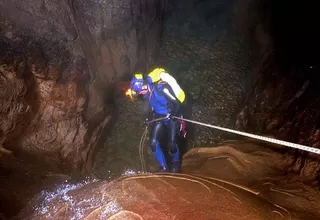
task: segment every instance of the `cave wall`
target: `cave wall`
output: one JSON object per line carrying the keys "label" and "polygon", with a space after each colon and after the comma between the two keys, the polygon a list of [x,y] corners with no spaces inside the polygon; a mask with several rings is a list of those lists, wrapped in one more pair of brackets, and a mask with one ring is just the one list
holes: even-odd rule
{"label": "cave wall", "polygon": [[0,136],[1,156],[11,155],[47,166],[52,170],[59,172],[84,171],[90,169],[94,150],[109,122],[112,114],[115,87],[118,81],[130,77],[135,69],[144,70],[154,61],[159,47],[162,25],[162,19],[166,6],[166,0],[139,1],[127,0],[119,1],[107,0],[103,1],[87,0],[75,1],[71,0],[59,1],[32,0],[22,1],[14,1],[0,0],[0,54],[0,104]]}
{"label": "cave wall", "polygon": [[[238,129],[271,136],[296,143],[318,148],[320,147],[320,115],[319,111],[320,95],[318,88],[319,84],[319,58],[317,54],[320,49],[318,25],[319,17],[314,3],[309,4],[299,1],[282,2],[271,0],[249,0],[245,2],[236,1],[234,9],[234,23],[240,30],[245,31],[255,50],[255,63],[252,88],[248,93],[243,103],[243,107],[238,115],[236,123]],[[312,179],[318,178],[320,156],[287,148],[287,157],[293,157],[295,162],[291,165],[292,170]]]}

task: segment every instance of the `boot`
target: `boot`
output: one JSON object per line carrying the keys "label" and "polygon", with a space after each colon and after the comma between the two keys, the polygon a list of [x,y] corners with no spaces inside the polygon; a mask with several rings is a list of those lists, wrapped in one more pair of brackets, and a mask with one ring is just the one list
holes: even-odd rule
{"label": "boot", "polygon": [[180,165],[180,161],[174,161],[173,163],[172,161],[171,172],[174,173],[180,173],[181,172]]}
{"label": "boot", "polygon": [[168,172],[169,171],[168,167],[163,167],[161,166],[159,170],[156,172],[163,173]]}
{"label": "boot", "polygon": [[175,149],[177,149],[175,153],[171,153],[170,151],[171,158],[172,156],[172,161],[171,172],[175,173],[179,173],[180,171],[180,153],[178,147]]}
{"label": "boot", "polygon": [[167,172],[168,170],[168,166],[166,161],[165,156],[161,148],[159,143],[157,143],[156,146],[156,152],[155,150],[154,155],[160,166],[160,168],[159,172]]}

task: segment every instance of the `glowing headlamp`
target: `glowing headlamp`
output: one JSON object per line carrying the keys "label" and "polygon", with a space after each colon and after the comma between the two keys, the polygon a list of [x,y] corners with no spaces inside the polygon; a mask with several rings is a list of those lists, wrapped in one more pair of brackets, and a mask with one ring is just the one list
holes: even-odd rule
{"label": "glowing headlamp", "polygon": [[137,95],[136,94],[136,92],[131,89],[128,89],[125,94],[125,95],[130,97],[130,99],[133,99],[133,96]]}

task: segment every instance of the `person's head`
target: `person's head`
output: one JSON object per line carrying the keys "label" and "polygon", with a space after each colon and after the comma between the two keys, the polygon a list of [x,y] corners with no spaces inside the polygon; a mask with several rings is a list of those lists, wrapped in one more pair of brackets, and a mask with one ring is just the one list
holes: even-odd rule
{"label": "person's head", "polygon": [[130,83],[131,88],[136,94],[141,95],[145,95],[148,91],[148,86],[144,79],[143,78],[143,74],[141,73],[136,73],[132,79]]}

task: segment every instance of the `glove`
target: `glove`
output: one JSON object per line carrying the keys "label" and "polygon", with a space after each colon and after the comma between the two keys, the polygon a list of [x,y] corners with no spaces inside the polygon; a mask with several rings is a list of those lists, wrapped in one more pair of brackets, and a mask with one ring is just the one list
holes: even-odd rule
{"label": "glove", "polygon": [[174,112],[172,112],[168,114],[165,116],[169,119],[174,119],[174,116],[175,118],[177,114]]}
{"label": "glove", "polygon": [[143,125],[149,125],[150,120],[148,118],[144,120]]}

